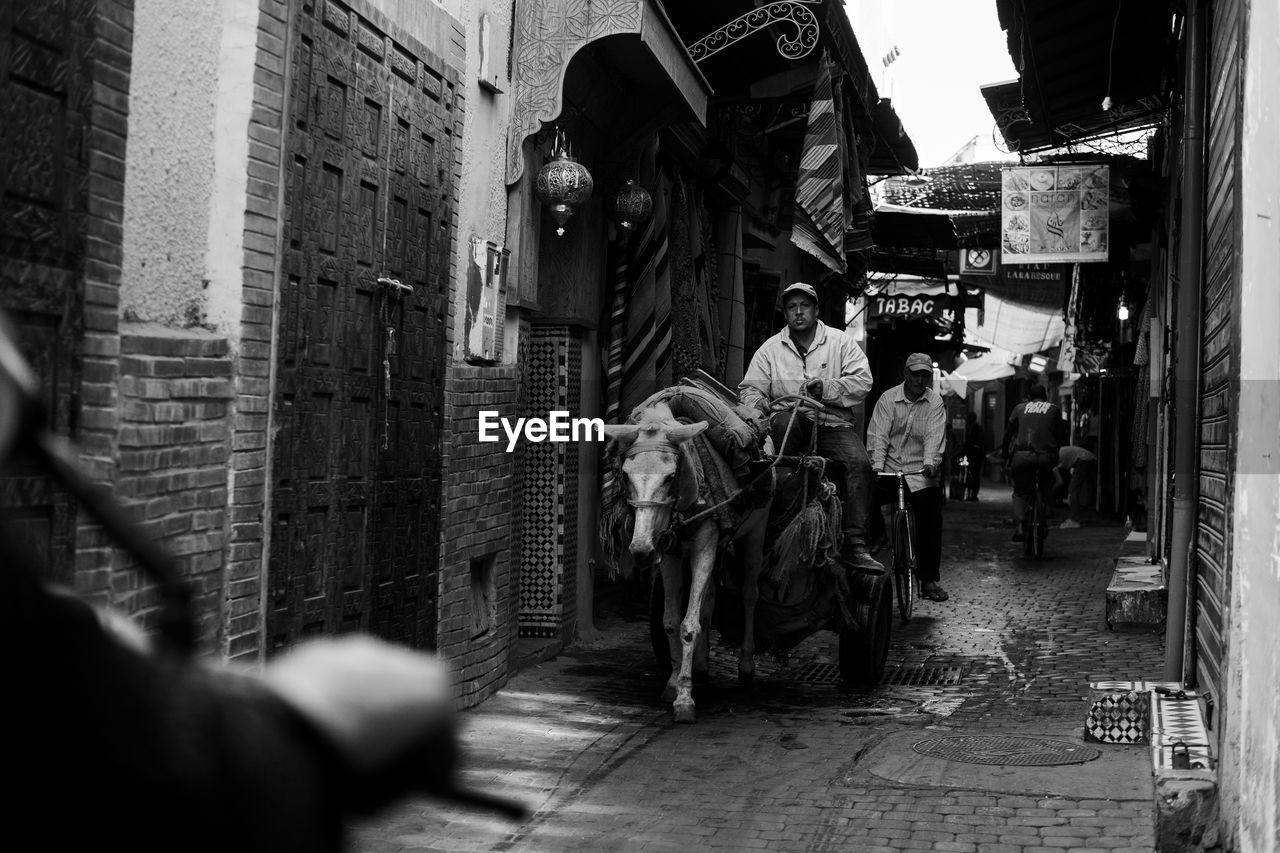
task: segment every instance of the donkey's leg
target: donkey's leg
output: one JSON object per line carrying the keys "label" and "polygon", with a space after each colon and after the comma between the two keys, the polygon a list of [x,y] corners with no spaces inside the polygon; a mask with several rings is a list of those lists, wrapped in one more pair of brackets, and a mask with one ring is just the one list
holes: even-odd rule
{"label": "donkey's leg", "polygon": [[693,673],[696,683],[709,678],[710,668],[710,645],[709,641],[715,602],[716,589],[714,583],[709,583],[705,592],[700,617],[702,632],[694,653],[693,666]]}
{"label": "donkey's leg", "polygon": [[764,568],[764,556],[765,528],[768,510],[755,510],[744,522],[746,529],[738,544],[744,568],[744,575],[742,579],[743,632],[738,669],[740,684],[751,685],[755,675],[754,660],[755,651],[754,616],[759,596],[759,580]]}
{"label": "donkey's leg", "polygon": [[692,695],[692,673],[694,652],[700,638],[704,636],[702,620],[704,599],[713,569],[719,532],[715,520],[705,520],[699,524],[691,542],[691,579],[689,599],[680,631],[682,652],[676,696],[673,707],[675,722],[691,723],[697,720]]}
{"label": "donkey's leg", "polygon": [[683,596],[683,570],[681,558],[678,554],[663,554],[660,564],[664,595],[663,626],[668,644],[671,666],[671,673],[665,686],[661,697],[664,702],[673,702],[676,698],[682,655],[679,628],[682,615],[681,605]]}

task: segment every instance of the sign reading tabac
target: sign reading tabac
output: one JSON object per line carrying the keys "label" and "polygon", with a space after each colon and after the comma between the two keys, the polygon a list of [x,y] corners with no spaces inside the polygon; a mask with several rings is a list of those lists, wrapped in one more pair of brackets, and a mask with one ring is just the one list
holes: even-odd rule
{"label": "sign reading tabac", "polygon": [[1002,168],[1002,241],[1001,264],[1009,264],[1106,261],[1108,257],[1109,167],[1104,165],[1039,165]]}

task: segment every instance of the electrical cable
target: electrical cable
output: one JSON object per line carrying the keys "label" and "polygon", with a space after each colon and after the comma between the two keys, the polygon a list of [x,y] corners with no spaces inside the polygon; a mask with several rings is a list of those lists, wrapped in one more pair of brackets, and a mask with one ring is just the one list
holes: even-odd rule
{"label": "electrical cable", "polygon": [[1115,41],[1118,28],[1118,21],[1123,4],[1123,0],[1117,0],[1117,8],[1113,21],[1108,58],[1108,68],[1107,81],[1104,93],[1104,98],[1102,104],[1102,109],[1107,112],[1111,112],[1112,106],[1110,92],[1113,70]]}

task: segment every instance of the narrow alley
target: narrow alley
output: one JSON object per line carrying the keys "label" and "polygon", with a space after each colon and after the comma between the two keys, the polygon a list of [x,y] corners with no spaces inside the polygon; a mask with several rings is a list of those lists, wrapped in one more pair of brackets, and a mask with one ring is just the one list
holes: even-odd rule
{"label": "narrow alley", "polygon": [[[947,502],[945,513],[943,577],[952,594],[946,603],[920,601],[910,625],[895,624],[887,673],[875,689],[850,689],[838,684],[835,634],[823,631],[801,644],[783,665],[762,656],[752,690],[736,685],[736,650],[715,646],[710,683],[695,691],[699,715],[696,725],[676,725],[659,695],[665,678],[652,659],[643,606],[605,586],[601,637],[522,671],[499,694],[465,714],[464,778],[473,788],[522,800],[534,814],[518,825],[422,800],[413,801],[358,829],[355,849],[367,853],[442,851],[936,850],[1008,853],[1035,848],[1150,851],[1153,847],[1148,747],[1087,743],[1084,736],[1089,681],[1158,676],[1163,654],[1163,635],[1107,630],[1104,592],[1126,529],[1106,521],[1051,533],[1043,561],[1026,560],[1010,537],[1008,488],[990,484],[979,503]],[[1040,740],[1016,759],[977,752],[948,759],[920,753],[930,745],[947,749],[951,737]],[[1025,742],[987,741],[988,747],[1017,751]]]}

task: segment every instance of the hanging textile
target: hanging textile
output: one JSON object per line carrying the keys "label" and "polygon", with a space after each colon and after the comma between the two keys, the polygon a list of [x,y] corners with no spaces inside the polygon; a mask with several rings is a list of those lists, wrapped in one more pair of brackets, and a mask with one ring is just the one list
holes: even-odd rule
{"label": "hanging textile", "polygon": [[605,423],[616,424],[624,422],[625,414],[620,413],[626,322],[627,295],[629,280],[629,247],[625,240],[625,235],[620,235],[610,243],[608,268],[611,300],[604,374],[605,378]]}
{"label": "hanging textile", "polygon": [[824,54],[811,102],[796,186],[796,213],[792,236],[792,243],[811,254],[833,271],[844,272],[846,267],[844,251],[845,232],[848,224],[845,217],[844,167],[845,159],[842,122],[837,95],[838,89],[833,83],[829,58]]}
{"label": "hanging textile", "polygon": [[720,216],[717,241],[718,257],[720,327],[723,344],[723,382],[731,388],[736,388],[745,370],[745,291],[743,275],[742,208],[736,204],[731,206]]}
{"label": "hanging textile", "polygon": [[720,372],[718,348],[719,322],[714,281],[714,264],[710,262],[711,246],[706,230],[706,217],[703,195],[697,185],[680,173],[674,178],[670,225],[670,250],[672,321],[672,373],[675,378],[690,375],[701,369],[718,377]]}
{"label": "hanging textile", "polygon": [[629,266],[630,282],[626,301],[627,311],[620,392],[620,412],[624,418],[635,406],[657,390],[672,384],[671,355],[671,280],[668,219],[672,197],[672,177],[667,168],[658,169],[654,184],[654,213],[635,237]]}

